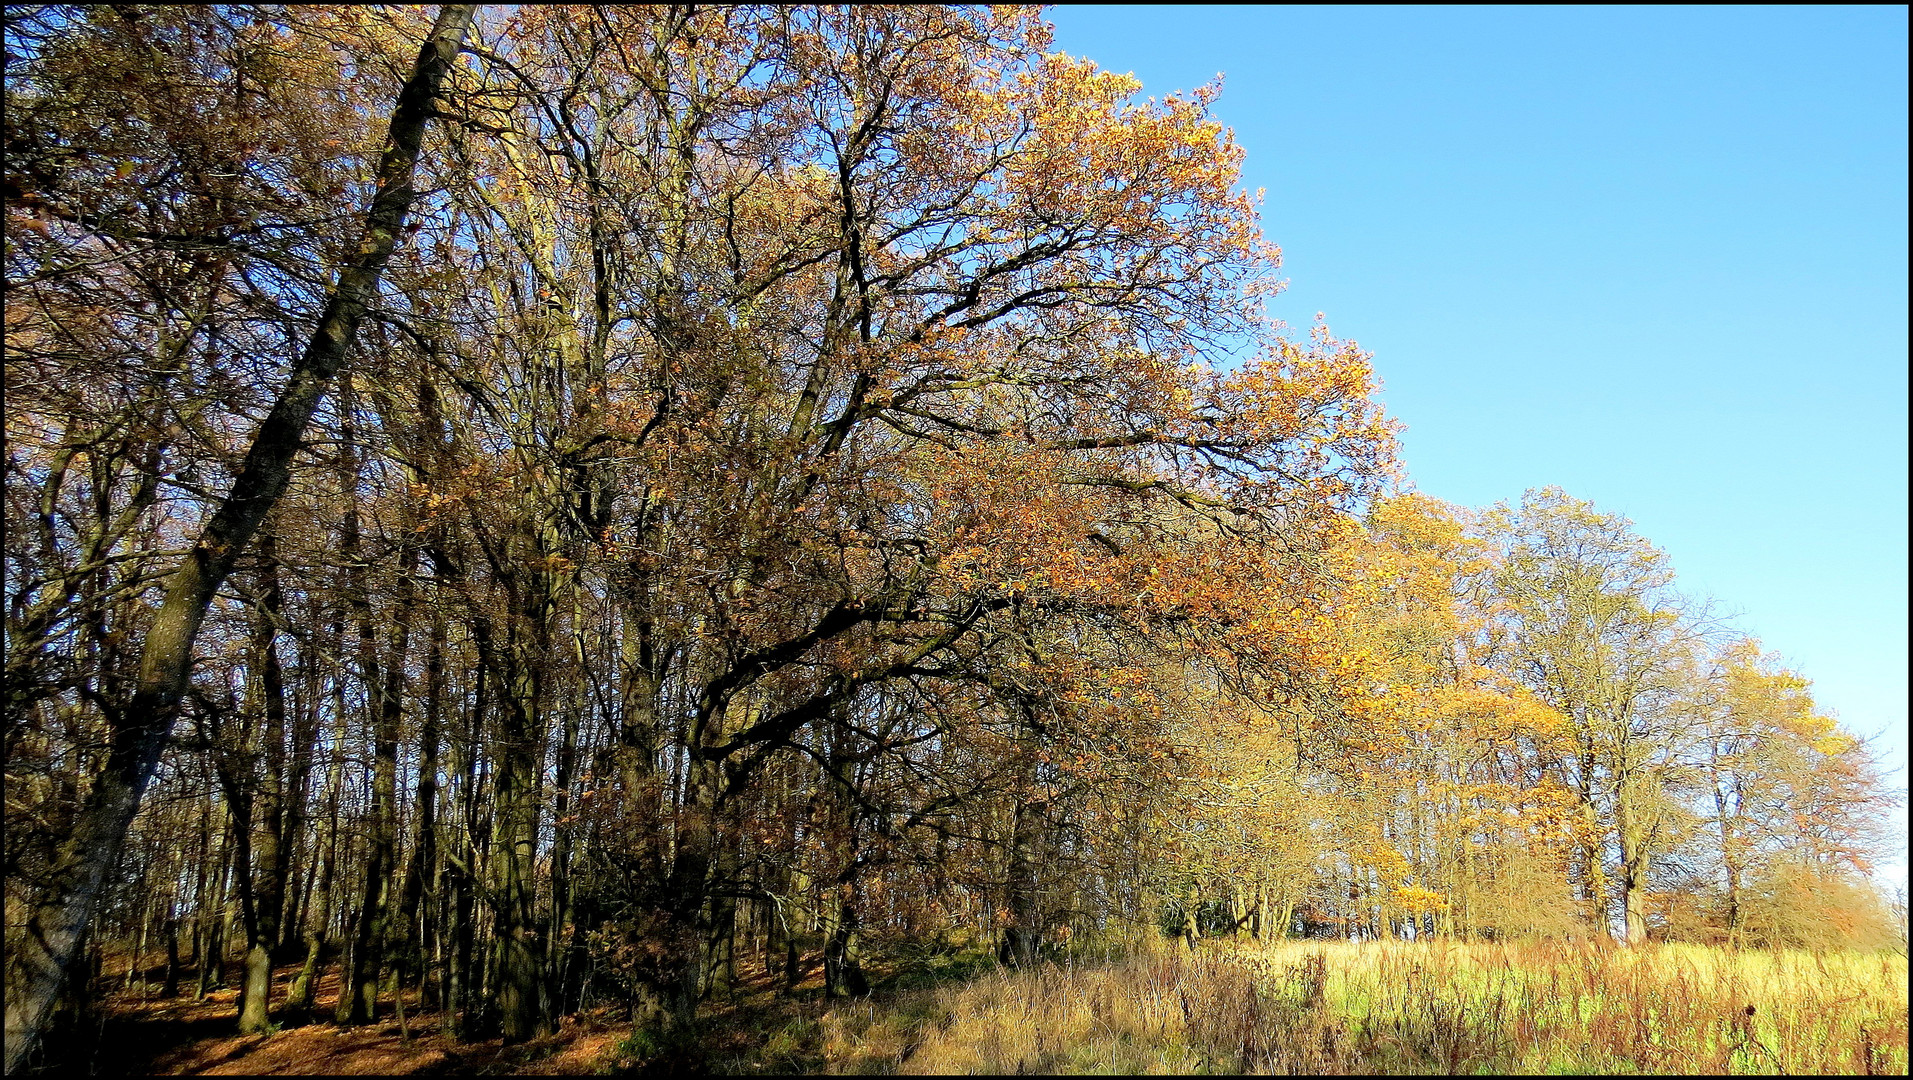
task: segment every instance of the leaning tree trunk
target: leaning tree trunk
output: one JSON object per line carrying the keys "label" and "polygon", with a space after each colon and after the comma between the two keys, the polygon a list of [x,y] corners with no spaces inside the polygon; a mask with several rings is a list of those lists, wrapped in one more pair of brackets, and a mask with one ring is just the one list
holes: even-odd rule
{"label": "leaning tree trunk", "polygon": [[189,679],[194,642],[213,596],[290,480],[291,466],[312,413],[345,359],[415,199],[412,183],[426,121],[472,19],[476,5],[443,5],[396,103],[377,175],[377,187],[355,256],[340,274],[309,342],[255,438],[232,487],[169,582],[142,649],[135,695],[112,735],[109,753],[72,833],[55,858],[48,889],[35,904],[6,982],[5,1073],[18,1073],[47,1024],[125,836],[166,744]]}

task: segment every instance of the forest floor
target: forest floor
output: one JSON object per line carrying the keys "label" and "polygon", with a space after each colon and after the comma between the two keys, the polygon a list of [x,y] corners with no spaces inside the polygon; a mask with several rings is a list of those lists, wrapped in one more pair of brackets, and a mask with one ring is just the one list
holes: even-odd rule
{"label": "forest floor", "polygon": [[[94,1020],[96,1031],[75,1039],[46,1065],[48,1075],[586,1075],[600,1072],[612,1046],[630,1033],[630,1026],[605,1016],[568,1017],[554,1035],[509,1047],[498,1037],[466,1043],[443,1031],[439,1013],[417,1011],[416,999],[407,1003],[404,1030],[386,998],[377,1023],[344,1028],[325,1021],[248,1036],[235,1035],[239,992],[232,989],[215,990],[196,1001],[189,986],[173,999],[149,996],[139,987],[106,995]],[[319,983],[316,1014],[329,1017],[337,1000],[339,976],[334,970]],[[273,999],[283,1001],[298,965],[289,965],[275,971]]]}

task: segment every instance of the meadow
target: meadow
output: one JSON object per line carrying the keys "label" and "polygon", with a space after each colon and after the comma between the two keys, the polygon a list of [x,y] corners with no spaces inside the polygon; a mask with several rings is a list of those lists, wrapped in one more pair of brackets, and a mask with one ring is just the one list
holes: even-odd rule
{"label": "meadow", "polygon": [[[832,1072],[979,1073],[1639,1074],[1906,1074],[1908,1066],[1907,958],[1897,953],[1736,951],[1692,945],[1653,945],[1634,950],[1550,943],[1510,944],[1293,942],[1242,948],[1212,941],[1193,954],[1155,946],[1109,962],[1058,964],[1027,972],[1000,970],[912,997],[843,1005],[769,1035],[766,1050],[807,1050],[784,1060]],[[743,1069],[777,1064],[755,1053]]]}

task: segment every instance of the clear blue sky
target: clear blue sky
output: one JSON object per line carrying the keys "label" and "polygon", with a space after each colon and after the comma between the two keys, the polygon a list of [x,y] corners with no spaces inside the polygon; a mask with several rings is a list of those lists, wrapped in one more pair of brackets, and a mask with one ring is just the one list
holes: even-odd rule
{"label": "clear blue sky", "polygon": [[1137,76],[1152,97],[1226,76],[1216,111],[1246,150],[1245,183],[1266,189],[1263,231],[1284,249],[1289,289],[1274,309],[1298,328],[1323,311],[1335,332],[1373,350],[1390,412],[1406,423],[1404,459],[1417,489],[1476,507],[1551,484],[1633,518],[1639,531],[1670,553],[1684,590],[1710,596],[1799,669],[1851,729],[1880,736],[1899,788],[1907,785],[1908,17],[1906,8],[1177,8],[1063,6],[1051,10],[1058,49]]}

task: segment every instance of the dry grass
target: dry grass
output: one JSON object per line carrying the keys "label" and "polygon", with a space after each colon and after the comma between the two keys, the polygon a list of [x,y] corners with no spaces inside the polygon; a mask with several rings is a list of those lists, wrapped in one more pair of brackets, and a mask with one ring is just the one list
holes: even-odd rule
{"label": "dry grass", "polygon": [[[1634,952],[1547,944],[1297,943],[1257,950],[1210,945],[1193,957],[1165,951],[1097,967],[992,974],[937,995],[939,1017],[859,1023],[855,1049],[892,1051],[899,1071],[915,1073],[1023,1072],[1522,1073],[1907,1073],[1907,960],[1899,955],[1730,951],[1693,946],[1652,947]],[[889,1054],[853,1054],[862,1072]]]}

